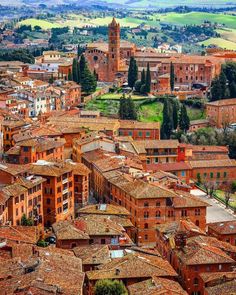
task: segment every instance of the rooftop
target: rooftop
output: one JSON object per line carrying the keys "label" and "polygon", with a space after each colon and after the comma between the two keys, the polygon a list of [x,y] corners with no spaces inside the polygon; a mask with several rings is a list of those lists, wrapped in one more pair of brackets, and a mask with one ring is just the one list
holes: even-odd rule
{"label": "rooftop", "polygon": [[209,102],[205,105],[210,106],[225,106],[236,105],[236,98],[232,98],[230,99],[223,99],[211,102]]}
{"label": "rooftop", "polygon": [[236,234],[236,220],[230,220],[232,221],[217,222],[208,224],[208,229],[210,229],[219,234],[224,235]]}
{"label": "rooftop", "polygon": [[125,216],[129,217],[130,213],[128,210],[121,206],[109,204],[95,204],[93,205],[88,205],[82,208],[78,211],[79,215],[83,214],[91,214],[108,215],[112,215]]}

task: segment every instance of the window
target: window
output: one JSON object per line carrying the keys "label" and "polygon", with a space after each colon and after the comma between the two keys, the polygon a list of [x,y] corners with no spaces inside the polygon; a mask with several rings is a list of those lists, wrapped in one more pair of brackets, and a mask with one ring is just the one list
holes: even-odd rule
{"label": "window", "polygon": [[147,212],[144,212],[144,219],[148,219],[149,217],[149,212],[145,211]]}
{"label": "window", "polygon": [[156,218],[160,218],[161,216],[161,212],[160,211],[156,211]]}
{"label": "window", "polygon": [[181,215],[182,217],[186,217],[187,215],[187,211],[188,210],[185,209],[181,210]]}
{"label": "window", "polygon": [[213,178],[214,176],[213,172],[210,172],[210,178]]}
{"label": "window", "polygon": [[139,131],[138,134],[139,137],[142,137],[142,131]]}
{"label": "window", "polygon": [[144,226],[145,229],[148,229],[148,223],[145,223]]}
{"label": "window", "polygon": [[227,176],[227,172],[224,172],[224,178],[228,177]]}
{"label": "window", "polygon": [[147,158],[146,163],[148,164],[152,163],[151,162],[150,158]]}
{"label": "window", "polygon": [[16,216],[18,216],[18,207],[16,210]]}
{"label": "window", "polygon": [[168,212],[168,217],[173,217],[174,216],[174,212],[171,210],[169,211]]}
{"label": "window", "polygon": [[132,131],[128,131],[128,135],[131,136],[133,136],[133,132]]}
{"label": "window", "polygon": [[57,189],[57,193],[60,193],[61,191],[61,187],[60,185]]}
{"label": "window", "polygon": [[195,216],[200,216],[200,212],[201,213],[199,208],[198,208],[196,209],[195,210]]}
{"label": "window", "polygon": [[24,163],[28,163],[29,162],[28,157],[25,157],[24,159]]}
{"label": "window", "polygon": [[147,242],[148,239],[148,237],[147,233],[144,237],[144,238]]}
{"label": "window", "polygon": [[101,239],[101,244],[105,244],[106,242],[106,240],[105,239]]}
{"label": "window", "polygon": [[199,224],[199,220],[196,220],[195,224],[197,225],[195,226],[199,226],[200,222]]}
{"label": "window", "polygon": [[217,172],[217,178],[220,178],[220,172]]}
{"label": "window", "polygon": [[49,198],[47,198],[46,203],[49,205],[51,201]]}
{"label": "window", "polygon": [[94,242],[93,238],[92,240],[91,238],[89,241],[89,244],[93,244]]}
{"label": "window", "polygon": [[185,171],[181,171],[181,176],[184,177],[185,175]]}
{"label": "window", "polygon": [[57,177],[57,182],[60,182],[61,181],[61,177]]}
{"label": "window", "polygon": [[24,152],[28,152],[29,150],[29,149],[26,145],[24,148],[23,146],[23,150]]}
{"label": "window", "polygon": [[150,132],[148,131],[146,131],[146,137],[150,137]]}
{"label": "window", "polygon": [[47,184],[50,184],[50,178],[47,178]]}
{"label": "window", "polygon": [[194,278],[194,284],[196,287],[199,283],[199,282],[198,278]]}
{"label": "window", "polygon": [[19,197],[15,197],[15,204],[18,204],[19,202]]}
{"label": "window", "polygon": [[156,202],[156,207],[160,207],[160,202]]}
{"label": "window", "polygon": [[208,177],[207,176],[207,173],[204,173],[204,178]]}
{"label": "window", "polygon": [[20,196],[20,200],[23,201],[24,199],[24,194],[21,194]]}
{"label": "window", "polygon": [[222,266],[223,265],[219,264],[218,269],[221,270],[222,270]]}
{"label": "window", "polygon": [[149,207],[149,203],[148,202],[144,202],[144,207]]}

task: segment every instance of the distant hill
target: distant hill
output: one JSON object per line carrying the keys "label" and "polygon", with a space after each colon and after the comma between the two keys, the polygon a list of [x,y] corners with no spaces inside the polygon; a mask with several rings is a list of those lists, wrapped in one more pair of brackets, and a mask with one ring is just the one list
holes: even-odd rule
{"label": "distant hill", "polygon": [[40,0],[42,1],[34,0],[15,0],[9,3],[9,0],[2,0],[1,3],[3,5],[20,5],[25,4],[30,6],[33,5],[37,5],[41,3],[46,5],[71,4],[75,4],[83,6],[94,5],[106,5],[106,4],[110,5],[119,6],[123,5],[127,7],[142,8],[148,8],[155,7],[155,8],[175,6],[179,5],[196,6],[201,7],[199,6],[212,7],[227,6],[236,5],[236,0],[197,0],[199,1],[193,0],[153,0],[96,0],[53,0],[55,1],[47,0]]}

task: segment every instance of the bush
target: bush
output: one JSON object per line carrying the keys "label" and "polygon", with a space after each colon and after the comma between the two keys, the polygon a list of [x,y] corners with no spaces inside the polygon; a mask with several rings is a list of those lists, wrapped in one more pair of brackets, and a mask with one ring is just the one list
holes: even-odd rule
{"label": "bush", "polygon": [[136,81],[134,86],[135,90],[136,91],[140,93],[140,92],[142,85],[141,81],[139,80],[137,81]]}
{"label": "bush", "polygon": [[46,247],[50,244],[44,240],[39,240],[37,244],[37,246],[42,247]]}

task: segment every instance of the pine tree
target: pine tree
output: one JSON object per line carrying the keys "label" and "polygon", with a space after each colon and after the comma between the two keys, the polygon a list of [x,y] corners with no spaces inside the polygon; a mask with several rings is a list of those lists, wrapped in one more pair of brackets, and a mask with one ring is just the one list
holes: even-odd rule
{"label": "pine tree", "polygon": [[150,67],[149,62],[147,66],[146,78],[145,87],[146,93],[150,93],[151,89],[151,78]]}
{"label": "pine tree", "polygon": [[130,62],[128,72],[128,83],[129,87],[133,88],[138,78],[138,67],[135,59],[133,58],[135,57],[131,57],[130,60]]}
{"label": "pine tree", "polygon": [[73,60],[72,67],[72,78],[74,82],[78,83],[78,61],[75,57]]}
{"label": "pine tree", "polygon": [[170,83],[171,93],[174,89],[175,79],[174,69],[174,66],[172,62],[171,61],[170,68]]}
{"label": "pine tree", "polygon": [[161,138],[164,139],[169,139],[171,135],[173,128],[173,109],[172,104],[171,104],[169,99],[167,97],[164,102],[163,113],[163,122],[161,128]]}
{"label": "pine tree", "polygon": [[190,122],[187,112],[186,108],[184,104],[182,104],[179,118],[179,127],[181,131],[182,129],[182,131],[186,132],[188,131],[190,126]]}

